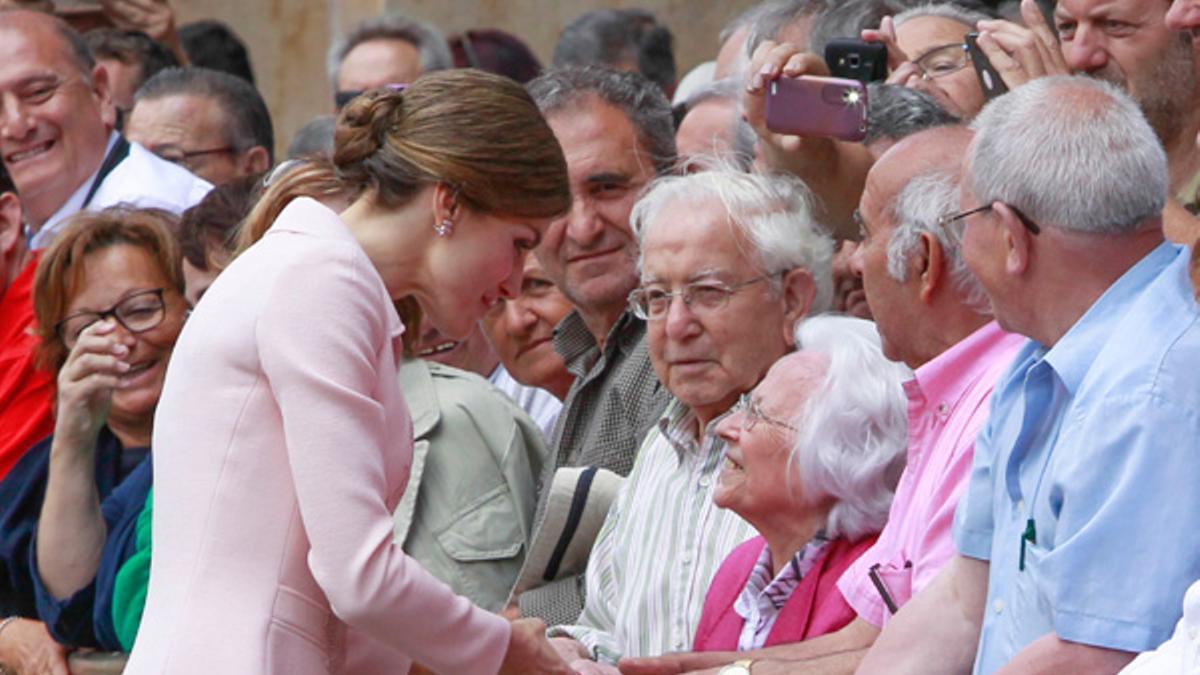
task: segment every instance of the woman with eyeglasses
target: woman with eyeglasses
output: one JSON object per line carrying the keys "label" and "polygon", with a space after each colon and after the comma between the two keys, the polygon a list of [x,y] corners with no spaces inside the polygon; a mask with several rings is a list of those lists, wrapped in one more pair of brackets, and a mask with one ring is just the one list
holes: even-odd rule
{"label": "woman with eyeglasses", "polygon": [[913,7],[892,17],[885,18],[879,30],[864,31],[864,38],[881,41],[887,45],[893,68],[887,82],[916,89],[930,95],[944,110],[964,120],[970,120],[983,108],[986,98],[966,48],[965,37],[968,32],[975,31],[978,22],[990,20],[992,16],[948,2],[932,2]]}
{"label": "woman with eyeglasses", "polygon": [[[42,616],[51,632],[63,645],[118,649],[108,612],[112,586],[103,569],[120,564],[130,548],[132,528],[151,484],[150,444],[154,418],[169,360],[186,315],[179,249],[171,232],[175,218],[163,211],[115,209],[79,214],[44,253],[36,272],[33,300],[40,341],[37,356],[42,367],[57,373],[56,421],[53,434],[29,451],[0,485],[0,570],[0,600],[4,615]],[[25,672],[27,664],[7,664]]]}
{"label": "woman with eyeglasses", "polygon": [[842,574],[873,542],[885,522],[906,449],[906,401],[900,383],[909,376],[907,369],[884,358],[873,323],[840,315],[806,319],[796,329],[797,352],[784,356],[717,426],[715,432],[726,441],[726,456],[713,499],[719,507],[731,509],[756,528],[760,534],[735,549],[720,567],[710,587],[694,641],[694,650],[737,652],[810,639],[840,629],[856,616],[835,585]]}
{"label": "woman with eyeglasses", "polygon": [[395,543],[393,512],[403,496],[413,463],[413,423],[397,379],[403,328],[392,301],[411,296],[441,333],[462,339],[493,304],[519,291],[523,261],[551,219],[566,213],[571,200],[562,150],[527,92],[512,80],[468,69],[428,73],[407,87],[372,90],[350,102],[338,117],[332,159],[319,167],[346,198],[334,207],[269,186],[240,229],[241,251],[206,291],[179,342],[156,419],[152,557],[145,609],[126,674],[203,673],[255,674],[406,673],[414,661],[436,672],[469,675],[569,673],[536,620],[509,621],[456,596]]}

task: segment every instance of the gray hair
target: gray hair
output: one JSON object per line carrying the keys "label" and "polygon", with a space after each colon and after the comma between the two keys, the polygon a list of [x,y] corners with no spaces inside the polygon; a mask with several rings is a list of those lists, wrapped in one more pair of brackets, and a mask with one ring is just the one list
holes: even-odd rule
{"label": "gray hair", "polygon": [[876,28],[881,24],[883,18],[893,13],[895,8],[886,0],[842,0],[841,2],[831,3],[826,10],[815,16],[809,31],[807,51],[823,58],[825,46],[834,38],[859,38],[862,30]]}
{"label": "gray hair", "polygon": [[[651,183],[643,197],[633,206],[630,223],[640,243],[659,220],[665,205],[681,201],[687,205],[714,199],[724,207],[731,227],[736,228],[754,248],[752,258],[764,274],[775,274],[798,268],[807,269],[813,277],[815,292],[810,314],[825,311],[831,306],[833,293],[832,270],[833,241],[824,227],[814,219],[814,198],[803,182],[789,176],[746,173],[731,166],[721,166],[709,171],[680,176],[664,176]],[[772,279],[772,288],[778,293],[782,287],[778,279]],[[637,266],[642,267],[640,255]]]}
{"label": "gray hair", "polygon": [[954,289],[961,295],[966,306],[982,315],[991,315],[990,303],[981,285],[965,264],[959,243],[963,225],[962,218],[950,225],[957,232],[951,233],[939,225],[939,217],[960,209],[958,174],[935,170],[912,177],[901,189],[890,207],[891,220],[894,225],[887,249],[887,271],[896,281],[907,281],[909,258],[919,246],[922,234],[931,234],[937,238],[945,255],[950,278]]}
{"label": "gray hair", "polygon": [[225,72],[199,67],[171,67],[160,71],[144,83],[135,93],[134,104],[146,100],[155,100],[171,96],[187,95],[201,97],[213,101],[224,114],[225,122],[221,126],[228,135],[228,142],[238,151],[243,151],[259,145],[267,150],[269,162],[273,162],[274,150],[274,135],[272,122],[267,106],[256,88],[245,80]]}
{"label": "gray hair", "polygon": [[829,360],[822,384],[806,399],[791,422],[798,431],[793,442],[791,465],[804,495],[811,499],[831,497],[836,501],[827,518],[825,533],[831,538],[844,537],[851,540],[880,531],[887,520],[896,484],[904,466],[907,443],[907,401],[901,384],[912,376],[909,368],[888,360],[882,353],[880,337],[873,322],[846,316],[829,315],[812,317],[799,322],[795,329],[797,350],[824,354]]}
{"label": "gray hair", "polygon": [[970,147],[966,183],[981,205],[1002,202],[1020,210],[1034,222],[1082,232],[1120,234],[1136,230],[1144,220],[1161,215],[1168,191],[1168,170],[1164,149],[1134,100],[1110,83],[1083,76],[1057,76],[1036,79],[987,104],[971,125],[976,135]]}
{"label": "gray hair", "polygon": [[[751,171],[755,156],[755,146],[757,137],[753,129],[740,113],[741,109],[741,93],[744,86],[739,79],[731,77],[704,85],[690,96],[683,105],[688,113],[697,106],[708,101],[726,101],[734,103],[739,113],[735,115],[732,121],[733,129],[733,145],[728,157],[719,158],[735,165],[742,171]],[[704,165],[709,167],[710,162],[704,161]]]}
{"label": "gray hair", "polygon": [[390,13],[361,22],[344,38],[335,41],[330,47],[327,57],[326,67],[330,83],[336,89],[337,73],[347,54],[358,45],[367,41],[384,39],[405,41],[417,48],[423,73],[454,68],[454,61],[445,37],[439,29],[431,23],[396,13]]}
{"label": "gray hair", "polygon": [[910,19],[926,17],[938,17],[956,21],[971,29],[975,28],[978,22],[995,18],[995,14],[979,9],[966,7],[960,2],[929,2],[911,7],[897,14],[893,18],[894,26],[898,28]]}
{"label": "gray hair", "polygon": [[723,48],[733,35],[743,28],[747,30],[741,49],[737,52],[735,61],[731,66],[731,73],[740,78],[744,76],[749,64],[751,55],[748,50],[751,35],[755,24],[763,14],[771,10],[775,3],[765,1],[751,7],[727,22],[718,35],[718,48]]}
{"label": "gray hair", "polygon": [[527,84],[526,88],[545,117],[580,104],[590,96],[595,96],[605,103],[622,111],[633,126],[659,174],[668,173],[674,167],[677,155],[671,106],[661,89],[639,74],[614,70],[606,67],[594,66],[570,66],[548,70]]}
{"label": "gray hair", "polygon": [[828,6],[828,0],[776,0],[764,4],[763,10],[755,17],[746,40],[746,53],[751,56],[761,43],[768,40],[776,40],[784,29],[797,22],[825,11]]}
{"label": "gray hair", "polygon": [[883,17],[892,13],[892,7],[887,0],[843,0],[836,2],[829,0],[777,0],[757,16],[747,40],[747,53],[751,55],[764,40],[775,40],[786,27],[811,16],[813,20],[808,32],[806,51],[823,57],[825,45],[835,37],[858,37],[863,29],[878,27]]}
{"label": "gray hair", "polygon": [[961,123],[959,119],[945,110],[928,93],[912,88],[880,82],[873,82],[868,85],[868,109],[867,132],[864,142],[867,146],[884,139],[896,142],[910,135],[927,129]]}
{"label": "gray hair", "polygon": [[314,155],[331,157],[334,150],[334,133],[336,125],[336,115],[321,115],[307,123],[292,137],[287,150],[287,159],[298,159]]}
{"label": "gray hair", "polygon": [[624,64],[633,64],[642,75],[656,84],[665,92],[674,86],[677,75],[672,35],[669,29],[658,21],[652,12],[640,8],[600,9],[587,12],[573,20],[563,28],[553,53],[552,64],[557,67],[599,64],[619,69]]}

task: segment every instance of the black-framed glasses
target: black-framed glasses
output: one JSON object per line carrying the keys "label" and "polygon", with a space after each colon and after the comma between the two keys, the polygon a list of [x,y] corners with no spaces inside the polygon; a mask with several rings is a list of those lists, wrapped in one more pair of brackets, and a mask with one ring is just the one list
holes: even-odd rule
{"label": "black-framed glasses", "polygon": [[135,293],[126,297],[108,309],[97,312],[81,312],[68,316],[55,324],[55,333],[68,349],[73,348],[84,330],[99,321],[112,317],[130,333],[141,333],[157,327],[165,318],[165,303],[163,295],[165,289],[160,288]]}
{"label": "black-framed glasses", "polygon": [[674,298],[679,297],[690,310],[698,316],[705,316],[717,311],[727,305],[731,296],[750,285],[767,280],[781,273],[777,272],[760,276],[735,284],[728,284],[718,281],[706,281],[690,283],[678,291],[669,291],[652,287],[641,287],[634,290],[628,296],[629,308],[637,317],[646,320],[660,320],[666,317]]}
{"label": "black-framed glasses", "polygon": [[912,62],[922,74],[922,78],[927,80],[934,79],[949,75],[965,68],[969,61],[967,46],[963,43],[952,43],[930,49]]}
{"label": "black-framed glasses", "polygon": [[[993,204],[989,203],[967,210],[941,216],[938,220],[938,226],[946,232],[956,242],[961,239],[961,228],[954,228],[954,224],[972,215],[988,211],[993,209]],[[1027,216],[1019,209],[1009,204],[1005,204],[1014,213],[1026,229],[1034,235],[1040,234],[1041,229],[1039,225]]]}
{"label": "black-framed glasses", "polygon": [[741,429],[745,432],[750,432],[759,421],[794,432],[798,432],[797,428],[786,422],[778,419],[764,413],[756,401],[747,393],[743,393],[739,398],[732,411],[742,413],[742,420]]}

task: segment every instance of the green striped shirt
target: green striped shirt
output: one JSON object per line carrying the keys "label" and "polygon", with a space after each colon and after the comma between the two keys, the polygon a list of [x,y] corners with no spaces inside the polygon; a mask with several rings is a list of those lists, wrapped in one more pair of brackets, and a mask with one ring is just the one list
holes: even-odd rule
{"label": "green striped shirt", "polygon": [[715,507],[712,498],[723,457],[724,442],[711,433],[717,421],[710,422],[701,443],[696,443],[697,419],[685,405],[673,398],[662,417],[646,436],[632,470],[613,505],[598,536],[586,570],[586,605],[577,625],[556,627],[550,634],[568,635],[582,642],[597,660],[615,663],[622,656],[649,656],[690,649],[709,585],[720,564],[735,547],[756,534],[755,530],[735,513]]}

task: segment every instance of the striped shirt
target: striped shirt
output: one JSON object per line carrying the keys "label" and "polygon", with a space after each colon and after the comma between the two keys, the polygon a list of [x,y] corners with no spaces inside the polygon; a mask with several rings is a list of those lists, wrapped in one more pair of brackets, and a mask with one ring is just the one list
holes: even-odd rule
{"label": "striped shirt", "polygon": [[770,547],[764,546],[743,590],[734,605],[735,612],[745,620],[738,642],[738,651],[746,651],[763,647],[781,610],[805,576],[825,553],[830,543],[821,531],[816,536],[797,552],[793,556],[789,564],[783,567],[777,576],[772,577],[772,559]]}
{"label": "striped shirt", "polygon": [[553,628],[550,635],[568,635],[580,641],[598,661],[616,662],[622,656],[642,657],[690,649],[709,586],[721,563],[735,547],[756,534],[753,528],[735,513],[714,506],[712,498],[723,457],[724,442],[711,433],[717,421],[710,422],[701,441],[696,441],[697,419],[685,405],[673,398],[662,417],[646,437],[632,470],[603,525],[590,558],[586,574],[587,600],[577,625]]}
{"label": "striped shirt", "polygon": [[[638,448],[662,414],[670,395],[657,378],[649,358],[645,323],[628,311],[614,324],[601,348],[577,310],[572,310],[555,329],[554,348],[564,359],[567,369],[577,377],[568,393],[556,423],[551,443],[552,450],[543,470],[536,523],[544,522],[548,488],[558,467],[595,466],[626,476],[631,471]],[[561,579],[523,593],[519,599],[522,615],[542,618],[550,625],[576,622],[584,606],[584,582],[581,574]]]}

